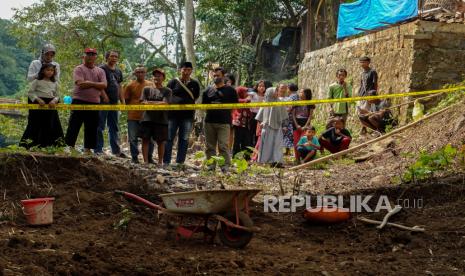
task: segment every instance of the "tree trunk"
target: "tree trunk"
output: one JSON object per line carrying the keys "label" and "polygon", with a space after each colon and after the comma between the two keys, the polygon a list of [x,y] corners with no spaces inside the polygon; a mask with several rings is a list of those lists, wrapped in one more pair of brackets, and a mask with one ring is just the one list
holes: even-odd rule
{"label": "tree trunk", "polygon": [[247,75],[245,81],[245,85],[251,85],[253,81],[256,69],[260,59],[260,55],[261,39],[262,35],[261,34],[263,26],[263,23],[261,19],[257,19],[253,20],[253,25],[250,42],[250,45],[254,47],[255,51],[255,56],[254,61],[256,62],[251,62],[247,67]]}
{"label": "tree trunk", "polygon": [[192,63],[195,70],[196,67],[196,62],[194,46],[195,27],[195,23],[194,10],[193,0],[185,0],[185,23],[184,42],[187,61],[193,62]]}

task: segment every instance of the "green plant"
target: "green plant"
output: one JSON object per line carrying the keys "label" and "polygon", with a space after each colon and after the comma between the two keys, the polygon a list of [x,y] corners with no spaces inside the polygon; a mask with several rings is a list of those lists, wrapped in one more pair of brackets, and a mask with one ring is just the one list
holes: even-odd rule
{"label": "green plant", "polygon": [[347,158],[342,158],[340,159],[336,159],[332,162],[335,164],[340,165],[348,165],[355,164],[355,160]]}
{"label": "green plant", "polygon": [[[446,107],[456,103],[463,99],[464,97],[464,90],[457,90],[457,91],[449,93],[447,93],[445,97],[434,107],[428,110],[428,114],[430,114],[438,111]],[[448,88],[453,88],[465,86],[465,81],[457,84],[449,84],[444,86],[443,88],[447,89]]]}
{"label": "green plant", "polygon": [[244,157],[244,155],[238,155],[241,153],[239,153],[232,159],[232,163],[236,170],[237,175],[238,174],[242,174],[247,170],[249,166],[247,161]]}
{"label": "green plant", "polygon": [[404,173],[403,178],[404,181],[409,182],[417,180],[423,180],[433,176],[435,172],[449,169],[454,163],[456,156],[457,158],[458,150],[449,144],[448,145],[439,150],[432,153],[429,153],[425,151],[422,151],[416,162],[409,166],[406,173]]}
{"label": "green plant", "polygon": [[325,177],[329,177],[327,178],[331,177],[331,173],[327,170],[326,169],[323,173],[324,178]]}
{"label": "green plant", "polygon": [[134,216],[135,215],[131,210],[124,208],[121,213],[122,217],[120,220],[113,225],[115,230],[122,229],[122,230],[126,230],[130,222]]}
{"label": "green plant", "polygon": [[206,160],[205,163],[205,165],[209,166],[215,164],[221,167],[224,166],[225,162],[225,160],[223,156],[212,156],[211,158]]}

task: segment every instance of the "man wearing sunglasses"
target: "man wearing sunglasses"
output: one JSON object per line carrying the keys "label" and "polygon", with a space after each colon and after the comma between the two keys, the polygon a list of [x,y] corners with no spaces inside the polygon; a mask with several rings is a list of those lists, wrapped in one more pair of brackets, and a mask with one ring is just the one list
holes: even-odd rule
{"label": "man wearing sunglasses", "polygon": [[41,55],[37,60],[33,60],[30,65],[28,71],[27,78],[28,82],[32,82],[33,80],[37,79],[38,75],[39,72],[43,64],[48,63],[52,63],[55,67],[55,71],[56,73],[55,78],[57,82],[59,81],[60,73],[60,67],[58,63],[53,60],[55,56],[56,52],[56,48],[51,44],[45,44],[42,49],[41,51]]}

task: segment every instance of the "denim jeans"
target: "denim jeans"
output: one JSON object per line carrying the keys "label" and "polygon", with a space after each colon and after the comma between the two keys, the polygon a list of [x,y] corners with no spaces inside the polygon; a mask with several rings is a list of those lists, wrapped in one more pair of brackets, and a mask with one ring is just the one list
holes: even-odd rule
{"label": "denim jeans", "polygon": [[99,123],[97,131],[97,145],[95,151],[96,153],[100,153],[103,151],[104,141],[103,133],[105,129],[106,125],[108,125],[109,133],[109,140],[111,148],[113,154],[118,154],[122,152],[119,145],[119,140],[118,115],[118,111],[110,110],[112,111],[100,111],[99,118]]}
{"label": "denim jeans", "polygon": [[[138,147],[139,143],[138,135],[140,126],[140,122],[136,120],[128,120],[128,138],[130,146],[130,151],[132,160],[138,160],[139,151]],[[149,160],[152,159],[154,149],[154,145],[152,141],[150,141],[149,146]]]}
{"label": "denim jeans", "polygon": [[166,164],[170,164],[172,156],[173,141],[178,132],[178,147],[176,159],[176,163],[180,164],[184,163],[187,155],[188,145],[189,141],[189,137],[193,127],[193,119],[189,118],[180,119],[174,118],[170,118],[168,124],[168,138],[165,147],[164,160],[162,161]]}

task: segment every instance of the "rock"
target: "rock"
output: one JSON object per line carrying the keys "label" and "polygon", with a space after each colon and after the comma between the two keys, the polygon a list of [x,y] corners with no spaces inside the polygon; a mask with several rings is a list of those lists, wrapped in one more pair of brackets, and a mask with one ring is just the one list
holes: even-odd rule
{"label": "rock", "polygon": [[156,178],[157,182],[162,185],[165,183],[165,177],[162,175],[157,175]]}
{"label": "rock", "polygon": [[370,179],[370,186],[382,186],[390,183],[389,179],[385,176],[383,175],[379,175]]}

